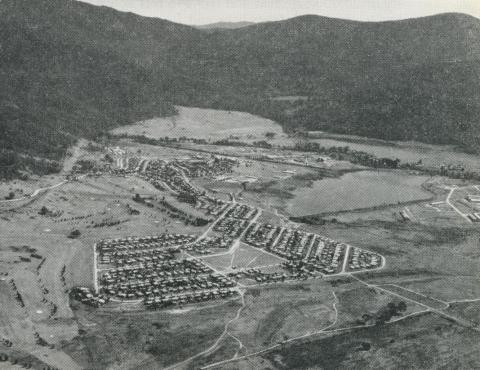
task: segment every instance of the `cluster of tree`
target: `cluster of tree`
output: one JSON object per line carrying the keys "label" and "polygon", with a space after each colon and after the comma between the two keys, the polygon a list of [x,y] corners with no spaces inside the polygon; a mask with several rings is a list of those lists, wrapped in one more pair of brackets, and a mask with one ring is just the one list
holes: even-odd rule
{"label": "cluster of tree", "polygon": [[82,159],[75,162],[75,163],[72,169],[72,172],[79,173],[88,173],[93,171],[97,168],[97,164],[95,161],[91,160]]}
{"label": "cluster of tree", "polygon": [[203,226],[207,225],[212,220],[205,219],[201,217],[194,216],[189,214],[183,210],[173,205],[163,198],[159,202],[167,211],[169,216],[176,219],[177,218],[183,221],[186,225]]}
{"label": "cluster of tree", "polygon": [[169,145],[178,143],[191,142],[195,144],[206,144],[210,143],[205,139],[199,138],[190,138],[185,136],[177,137],[179,138],[166,136],[155,139],[155,138],[148,137],[144,135],[129,135],[124,133],[124,134],[113,135],[111,134],[106,134],[105,136],[112,139],[115,138],[127,138],[139,143],[143,144],[154,145]]}
{"label": "cluster of tree", "polygon": [[197,201],[197,197],[196,194],[188,192],[182,191],[177,195],[177,199],[182,202],[191,204],[195,205]]}
{"label": "cluster of tree", "polygon": [[15,293],[15,297],[18,302],[19,303],[21,307],[25,307],[24,301],[22,296],[19,291],[14,280],[12,279],[11,278],[10,283],[11,285],[13,290]]}
{"label": "cluster of tree", "polygon": [[99,152],[103,150],[103,147],[100,145],[91,141],[89,141],[85,147],[81,148],[87,151],[92,153],[97,152]]}
{"label": "cluster of tree", "polygon": [[389,168],[394,169],[399,167],[400,161],[399,159],[383,158],[376,157],[375,155],[362,151],[354,150],[347,146],[340,146],[322,147],[318,142],[303,141],[302,142],[296,143],[294,147],[289,149],[306,152],[314,152],[320,154],[326,155],[334,159],[341,160],[345,160],[353,163],[375,168]]}
{"label": "cluster of tree", "polygon": [[425,166],[420,161],[415,163],[406,163],[401,165],[402,168],[416,170],[424,172],[432,176],[438,175],[447,177],[455,179],[474,180],[480,181],[480,172],[475,171],[467,170],[462,166],[448,166],[442,165],[434,167],[430,166]]}
{"label": "cluster of tree", "polygon": [[34,336],[36,340],[36,343],[41,346],[48,347],[46,346],[50,346],[50,345],[43,337],[42,338],[38,332],[36,332],[35,331]]}
{"label": "cluster of tree", "polygon": [[[7,180],[18,178],[27,179],[28,177],[27,173],[30,173],[42,176],[59,172],[63,166],[58,161],[35,157],[25,154],[21,154],[12,150],[6,150],[2,149],[0,152],[0,179]],[[1,143],[1,137],[0,139],[0,145]],[[1,133],[1,126],[0,131]]]}
{"label": "cluster of tree", "polygon": [[127,210],[128,214],[133,215],[139,215],[140,213],[140,211],[132,207],[128,204],[127,205]]}
{"label": "cluster of tree", "polygon": [[63,214],[63,211],[53,211],[49,209],[45,206],[42,206],[38,214],[42,216],[57,217],[58,217]]}
{"label": "cluster of tree", "polygon": [[222,139],[212,142],[213,145],[224,146],[237,146],[241,147],[250,146],[249,144],[245,142],[227,139]]}
{"label": "cluster of tree", "polygon": [[255,141],[251,144],[255,147],[257,147],[266,149],[270,149],[274,146],[273,145],[264,140],[259,140],[261,141]]}
{"label": "cluster of tree", "polygon": [[5,195],[5,199],[7,200],[11,200],[15,198],[15,192],[11,191],[10,191],[6,197]]}
{"label": "cluster of tree", "polygon": [[75,229],[73,230],[69,233],[68,238],[73,239],[78,239],[76,238],[80,237],[81,233],[78,229]]}
{"label": "cluster of tree", "polygon": [[96,223],[92,222],[93,224],[93,228],[105,227],[109,227],[118,225],[122,223],[126,222],[126,220],[123,221],[119,220],[103,220],[103,221]]}
{"label": "cluster of tree", "polygon": [[362,315],[362,319],[358,323],[365,324],[372,321],[377,325],[381,325],[391,320],[394,316],[399,316],[407,310],[407,305],[404,301],[400,301],[397,303],[393,302],[389,302],[385,307],[383,307],[377,312],[373,314],[366,314]]}
{"label": "cluster of tree", "polygon": [[[49,365],[37,358],[32,355],[27,355],[19,353],[15,353],[8,354],[4,353],[0,353],[0,362],[4,362],[9,361],[12,367],[29,369],[32,368],[37,368],[45,370],[58,370],[58,368]],[[12,347],[12,341],[5,340],[8,345],[4,344],[8,347]]]}
{"label": "cluster of tree", "polygon": [[39,215],[45,216],[50,214],[51,212],[46,206],[42,206],[42,207],[39,212]]}
{"label": "cluster of tree", "polygon": [[213,142],[210,144],[221,146],[228,146],[249,147],[256,147],[261,148],[270,149],[274,146],[273,145],[264,140],[254,141],[251,143],[249,143],[241,141],[226,139],[222,139]]}
{"label": "cluster of tree", "polygon": [[63,285],[66,286],[66,279],[65,275],[66,269],[66,265],[63,265],[62,269],[61,270],[60,278]]}
{"label": "cluster of tree", "polygon": [[150,200],[153,198],[151,197],[143,197],[139,194],[137,193],[132,199],[136,202],[138,203],[147,205],[149,207],[153,207],[153,205]]}
{"label": "cluster of tree", "polygon": [[311,225],[324,225],[328,223],[336,223],[338,222],[336,218],[326,219],[321,215],[307,215],[303,216],[294,216],[288,217],[291,221],[299,223],[303,223]]}
{"label": "cluster of tree", "polygon": [[42,267],[46,260],[46,257],[44,257],[39,264],[36,269],[37,271],[37,275],[38,273]]}

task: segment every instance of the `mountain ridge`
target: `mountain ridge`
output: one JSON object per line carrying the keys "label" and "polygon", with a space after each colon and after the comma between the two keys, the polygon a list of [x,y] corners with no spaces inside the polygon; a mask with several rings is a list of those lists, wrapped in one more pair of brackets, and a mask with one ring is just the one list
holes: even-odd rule
{"label": "mountain ridge", "polygon": [[[261,23],[235,29],[219,29],[209,32],[161,19],[144,17],[71,0],[3,0],[0,4],[0,29],[3,57],[0,63],[0,78],[5,89],[0,95],[0,143],[3,148],[60,160],[71,141],[70,135],[94,137],[111,127],[158,115],[168,115],[174,112],[173,104],[245,111],[277,120],[288,131],[319,130],[397,140],[417,140],[433,143],[462,145],[471,150],[480,149],[480,20],[468,15],[453,13],[398,21],[362,22],[307,15],[281,21]],[[270,96],[296,95],[309,96],[306,101],[271,101]]]}

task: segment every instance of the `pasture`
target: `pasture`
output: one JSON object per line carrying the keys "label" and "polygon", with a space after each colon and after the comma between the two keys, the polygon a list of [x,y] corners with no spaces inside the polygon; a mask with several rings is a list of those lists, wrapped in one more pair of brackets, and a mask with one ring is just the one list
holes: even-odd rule
{"label": "pasture", "polygon": [[360,172],[348,173],[339,178],[330,178],[315,181],[311,187],[299,188],[292,192],[293,198],[289,200],[286,210],[289,214],[297,216],[339,212],[349,210],[362,209],[408,202],[431,199],[431,194],[420,187],[429,177],[411,175],[401,171],[362,171]]}
{"label": "pasture", "polygon": [[234,136],[242,139],[265,138],[265,133],[271,132],[278,136],[282,135],[282,130],[280,126],[273,121],[243,112],[229,111],[184,107],[177,107],[178,115],[165,118],[156,118],[131,125],[117,128],[112,131],[115,134],[142,135],[153,138],[158,138],[167,136],[171,138],[179,137],[199,138],[217,140],[227,138]]}

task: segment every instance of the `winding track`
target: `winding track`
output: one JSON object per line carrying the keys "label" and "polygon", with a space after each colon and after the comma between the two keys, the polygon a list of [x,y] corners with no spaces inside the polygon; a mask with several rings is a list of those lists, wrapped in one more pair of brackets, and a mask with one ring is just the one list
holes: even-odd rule
{"label": "winding track", "polygon": [[266,353],[270,352],[278,348],[280,348],[285,344],[297,341],[327,332],[329,328],[333,327],[338,321],[338,311],[336,305],[338,303],[338,299],[335,292],[331,291],[334,297],[334,302],[332,306],[334,311],[335,315],[333,322],[321,329],[317,331],[310,333],[305,334],[297,337],[291,338],[280,343],[278,343],[260,351],[258,351],[242,356],[234,356],[230,359],[225,360],[221,361],[202,367],[202,370],[220,366],[225,364],[255,356]]}
{"label": "winding track", "polygon": [[[181,362],[170,366],[164,369],[171,370],[180,368],[195,359],[202,356],[208,355],[216,350],[219,346],[221,342],[225,337],[225,336],[230,335],[228,331],[229,326],[240,318],[241,313],[246,306],[245,298],[244,297],[245,291],[241,289],[240,293],[242,306],[237,310],[235,317],[230,320],[226,323],[223,331],[214,343],[214,344],[205,350],[192,356]],[[237,339],[237,340],[243,347],[243,343]]]}

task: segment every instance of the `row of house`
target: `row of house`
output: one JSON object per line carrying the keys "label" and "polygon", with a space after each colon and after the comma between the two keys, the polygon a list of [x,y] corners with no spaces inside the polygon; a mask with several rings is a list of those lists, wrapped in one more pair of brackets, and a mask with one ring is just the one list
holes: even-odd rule
{"label": "row of house", "polygon": [[116,265],[132,264],[136,262],[159,261],[171,259],[177,247],[186,244],[191,243],[196,240],[196,235],[184,234],[162,234],[153,236],[120,238],[103,240],[97,243],[95,247],[96,251],[99,255],[98,260],[99,264]]}
{"label": "row of house", "polygon": [[84,304],[96,307],[102,306],[110,301],[109,297],[103,294],[97,294],[92,292],[89,288],[85,287],[78,287],[73,289],[71,293],[76,300],[81,302]]}
{"label": "row of house", "polygon": [[221,233],[226,236],[234,239],[239,237],[248,225],[248,221],[247,220],[224,217],[217,222],[214,226],[213,230]]}
{"label": "row of house", "polygon": [[227,236],[217,236],[213,237],[206,237],[199,240],[194,243],[183,246],[182,249],[191,252],[204,255],[213,253],[218,250],[227,249],[232,245],[233,239]]}
{"label": "row of house", "polygon": [[273,226],[269,224],[253,223],[249,228],[245,234],[244,239],[248,244],[254,245],[259,248],[271,248],[281,232],[283,228],[279,226]]}
{"label": "row of house", "polygon": [[476,212],[478,213],[475,213],[467,214],[467,217],[473,222],[480,222],[480,213]]}
{"label": "row of house", "polygon": [[240,279],[244,278],[253,280],[258,283],[270,283],[281,282],[290,279],[294,278],[292,274],[288,274],[285,272],[265,272],[257,268],[249,268],[246,269],[229,273],[229,277]]}
{"label": "row of house", "polygon": [[[162,261],[147,261],[138,263],[138,257],[131,260],[132,264],[127,263],[119,267],[99,271],[98,282],[100,294],[119,300],[158,299],[162,300],[169,297],[165,302],[174,302],[171,297],[178,297],[196,293],[200,291],[213,291],[235,287],[235,282],[222,275],[216,273],[201,261],[196,259],[173,259]],[[123,256],[114,254],[111,258],[118,258],[123,260]]]}
{"label": "row of house", "polygon": [[117,267],[142,263],[154,262],[163,262],[175,259],[177,253],[179,252],[178,248],[168,247],[170,248],[148,249],[144,250],[122,251],[114,252],[108,255],[102,255],[99,261],[103,264],[108,264]]}
{"label": "row of house", "polygon": [[225,216],[225,217],[246,220],[250,220],[254,218],[258,211],[256,208],[247,205],[239,204],[238,203],[229,209]]}
{"label": "row of house", "polygon": [[[346,257],[347,245],[317,234],[310,233],[303,231],[274,226],[267,224],[254,223],[248,229],[243,238],[245,242],[256,247],[265,249],[289,261],[285,266],[290,272],[299,273],[300,275],[318,272],[325,274],[334,274],[342,271],[344,262]],[[351,252],[348,263],[351,270],[370,269],[378,267],[382,264],[382,259],[380,255],[357,248],[351,246]]]}
{"label": "row of house", "polygon": [[144,301],[145,306],[150,309],[156,309],[165,308],[171,306],[180,305],[180,306],[192,303],[198,303],[215,299],[232,297],[238,294],[238,291],[234,288],[219,288],[221,289],[204,290],[173,295],[166,295],[162,297],[158,296],[147,297]]}
{"label": "row of house", "polygon": [[351,247],[349,252],[348,261],[348,269],[352,271],[370,269],[378,268],[382,262],[382,257],[375,253],[371,252],[355,247]]}
{"label": "row of house", "polygon": [[239,165],[239,161],[237,160],[220,156],[215,156],[207,157],[197,156],[196,158],[183,160],[177,160],[176,163],[184,172],[188,177],[192,178],[209,176],[213,176],[223,174],[231,173],[234,167]]}
{"label": "row of house", "polygon": [[196,201],[195,208],[204,211],[208,215],[214,216],[218,216],[224,212],[229,205],[229,204],[222,200],[214,198],[205,194],[197,198]]}

